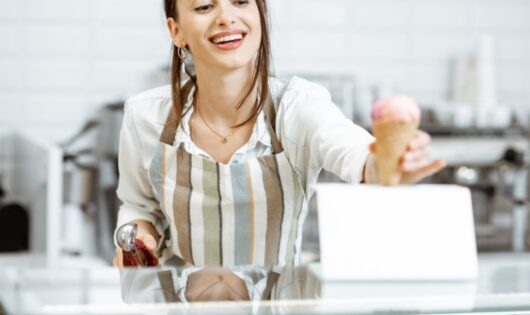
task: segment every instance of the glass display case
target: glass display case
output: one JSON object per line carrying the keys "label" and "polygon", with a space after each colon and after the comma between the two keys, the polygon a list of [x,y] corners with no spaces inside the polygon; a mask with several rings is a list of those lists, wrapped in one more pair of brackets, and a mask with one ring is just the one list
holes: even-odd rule
{"label": "glass display case", "polygon": [[[205,302],[187,302],[190,275],[202,269],[192,268],[151,268],[119,270],[112,268],[86,268],[62,270],[8,267],[0,270],[0,302],[4,313],[14,315],[31,314],[258,314],[421,314],[450,313],[454,314],[471,313],[509,313],[530,311],[530,254],[480,254],[479,259],[479,276],[475,281],[357,282],[328,282],[319,280],[319,263],[278,270],[250,267],[239,267],[231,270],[245,285],[249,294],[244,300]],[[270,281],[271,275],[277,273],[278,277]]]}

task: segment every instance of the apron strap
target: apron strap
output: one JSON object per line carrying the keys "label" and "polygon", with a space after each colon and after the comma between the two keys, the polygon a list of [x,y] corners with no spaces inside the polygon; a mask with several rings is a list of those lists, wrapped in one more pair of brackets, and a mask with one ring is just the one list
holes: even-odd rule
{"label": "apron strap", "polygon": [[[271,139],[272,148],[274,153],[277,154],[282,152],[283,148],[277,136],[274,128],[276,115],[274,107],[271,96],[269,94],[263,108],[265,116]],[[175,111],[174,106],[171,106],[171,108],[162,132],[160,137],[160,141],[171,146],[174,142],[178,126],[175,122],[177,118],[177,114]],[[193,86],[193,81],[189,80],[183,87],[181,91],[184,101],[188,99],[188,96]]]}
{"label": "apron strap", "polygon": [[[178,126],[176,125],[177,114],[175,111],[175,107],[171,105],[170,111],[165,123],[164,128],[161,134],[160,139],[161,142],[169,145],[173,145]],[[186,101],[191,90],[193,86],[193,80],[190,79],[181,89],[182,100],[185,102]]]}
{"label": "apron strap", "polygon": [[278,281],[279,277],[280,279],[280,274],[276,272],[272,271],[267,279],[267,281],[265,289],[263,293],[262,300],[271,300],[272,296],[272,291],[274,286]]}
{"label": "apron strap", "polygon": [[282,153],[283,148],[276,134],[275,129],[276,112],[272,100],[270,93],[269,94],[263,108],[269,130],[271,141],[272,146],[274,154]]}
{"label": "apron strap", "polygon": [[157,274],[158,279],[161,286],[162,292],[164,296],[164,299],[166,303],[171,303],[180,302],[177,292],[176,293],[174,283],[171,272],[170,270],[165,270],[163,271],[159,271]]}

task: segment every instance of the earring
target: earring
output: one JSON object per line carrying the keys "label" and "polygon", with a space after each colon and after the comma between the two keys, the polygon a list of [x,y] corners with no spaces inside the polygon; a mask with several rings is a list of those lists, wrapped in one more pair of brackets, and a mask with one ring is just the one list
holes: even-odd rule
{"label": "earring", "polygon": [[177,49],[177,54],[179,58],[180,58],[182,62],[183,61],[187,58],[187,55],[186,50],[184,46],[178,46]]}
{"label": "earring", "polygon": [[183,40],[179,40],[177,44],[176,43],[177,49],[177,54],[179,58],[182,62],[183,61],[187,58],[186,45],[184,41]]}

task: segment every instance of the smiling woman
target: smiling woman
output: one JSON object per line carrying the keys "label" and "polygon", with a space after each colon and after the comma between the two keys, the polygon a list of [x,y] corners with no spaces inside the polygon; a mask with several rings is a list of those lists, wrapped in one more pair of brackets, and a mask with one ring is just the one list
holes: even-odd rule
{"label": "smiling woman", "polygon": [[[183,50],[187,49],[193,52],[193,59],[195,67],[236,67],[240,64],[246,66],[248,73],[252,73],[252,81],[247,83],[245,96],[238,102],[237,109],[250,97],[254,89],[258,86],[258,94],[262,96],[261,101],[254,109],[253,118],[261,111],[269,92],[268,79],[270,72],[270,46],[266,2],[250,0],[236,1],[219,1],[215,1],[216,7],[212,1],[196,0],[165,0],[164,5],[168,26],[174,43],[177,48],[173,53],[172,70],[171,75],[173,103],[176,112],[182,114],[181,70],[184,63]],[[229,11],[220,16],[211,13],[221,9]],[[178,126],[183,116],[179,114],[175,122]],[[236,55],[228,52],[242,48]],[[235,15],[244,17],[239,21],[234,20]],[[212,86],[207,88],[216,89],[216,82],[211,82]],[[237,15],[232,14],[232,10],[236,10]],[[207,69],[198,69],[198,71],[207,71]]]}
{"label": "smiling woman", "polygon": [[[167,266],[179,265],[195,268],[188,280],[188,291],[198,298],[196,290],[214,277],[214,284],[228,280],[234,297],[256,298],[245,292],[249,279],[220,269],[213,273],[200,270],[204,266],[220,266],[224,268],[243,265],[264,266],[276,272],[287,266],[296,265],[300,255],[302,228],[311,196],[320,171],[324,168],[349,183],[378,182],[370,147],[374,140],[370,134],[345,117],[332,102],[328,91],[321,86],[296,77],[284,82],[270,76],[270,48],[266,0],[164,0],[165,10],[174,50],[170,85],[145,92],[128,100],[120,139],[118,196],[123,203],[119,211],[118,226],[132,223],[138,226],[136,237],[158,256],[161,264]],[[416,181],[444,167],[442,162],[428,162],[430,137],[419,131],[403,154],[400,170]],[[265,299],[276,278],[273,272],[257,295]],[[117,248],[114,264],[123,267],[123,251]],[[195,72],[188,70],[188,64],[193,64]],[[210,296],[226,296],[226,294],[206,294]],[[191,79],[182,78],[185,71]]]}

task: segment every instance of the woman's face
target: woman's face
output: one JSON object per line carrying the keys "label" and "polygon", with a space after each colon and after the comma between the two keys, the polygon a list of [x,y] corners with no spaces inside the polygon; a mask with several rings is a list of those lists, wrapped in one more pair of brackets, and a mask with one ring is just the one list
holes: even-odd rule
{"label": "woman's face", "polygon": [[233,69],[247,66],[254,61],[261,43],[261,28],[259,11],[255,0],[177,0],[178,21],[167,20],[173,39],[174,43],[178,45],[184,43],[189,46],[196,67],[201,65]]}

